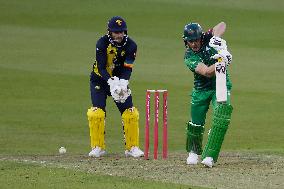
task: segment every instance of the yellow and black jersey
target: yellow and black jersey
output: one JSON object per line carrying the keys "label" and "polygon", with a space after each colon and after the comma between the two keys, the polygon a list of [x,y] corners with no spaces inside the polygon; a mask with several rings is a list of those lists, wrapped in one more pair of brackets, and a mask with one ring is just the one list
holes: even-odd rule
{"label": "yellow and black jersey", "polygon": [[105,35],[97,41],[96,48],[96,60],[94,64],[93,63],[93,68],[91,76],[96,78],[100,78],[106,81],[111,77],[116,76],[124,79],[129,80],[131,75],[133,64],[135,60],[137,49],[137,45],[132,39],[127,36],[125,36],[121,46],[113,44],[113,43],[109,35]]}

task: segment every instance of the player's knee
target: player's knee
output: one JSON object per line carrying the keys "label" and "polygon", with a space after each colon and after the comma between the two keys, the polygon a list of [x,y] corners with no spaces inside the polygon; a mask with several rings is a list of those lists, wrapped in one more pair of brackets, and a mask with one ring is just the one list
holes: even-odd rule
{"label": "player's knee", "polygon": [[94,119],[104,119],[105,117],[105,112],[100,108],[96,107],[92,107],[88,109],[87,114],[89,120]]}
{"label": "player's knee", "polygon": [[203,135],[204,131],[204,125],[199,125],[192,122],[188,122],[187,125],[187,134],[190,135]]}
{"label": "player's knee", "polygon": [[122,119],[127,119],[125,120],[132,119],[137,119],[138,121],[139,117],[139,112],[137,108],[133,107],[131,108],[129,108],[124,111],[122,115]]}
{"label": "player's knee", "polygon": [[222,119],[226,119],[230,120],[231,118],[231,116],[233,109],[232,105],[228,104],[219,104],[219,106],[218,104],[214,110],[214,114],[213,112],[214,117],[216,117]]}
{"label": "player's knee", "polygon": [[205,123],[203,122],[198,122],[194,121],[196,122],[192,121],[190,121],[187,123],[187,127],[204,127]]}

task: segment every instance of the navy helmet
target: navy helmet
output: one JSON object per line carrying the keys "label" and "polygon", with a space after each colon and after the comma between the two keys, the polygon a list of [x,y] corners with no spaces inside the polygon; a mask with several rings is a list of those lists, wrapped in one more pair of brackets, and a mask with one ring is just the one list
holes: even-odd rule
{"label": "navy helmet", "polygon": [[202,37],[203,33],[202,27],[197,23],[190,23],[186,25],[185,25],[183,33],[183,40],[186,41],[190,41],[200,39]]}
{"label": "navy helmet", "polygon": [[108,22],[108,31],[111,32],[124,32],[122,31],[126,32],[127,30],[127,26],[125,21],[122,17],[118,16],[115,16],[111,18]]}

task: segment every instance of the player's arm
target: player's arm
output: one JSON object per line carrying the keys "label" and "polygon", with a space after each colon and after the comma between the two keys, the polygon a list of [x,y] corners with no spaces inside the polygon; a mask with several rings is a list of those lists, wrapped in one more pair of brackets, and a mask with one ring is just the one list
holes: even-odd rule
{"label": "player's arm", "polygon": [[129,67],[122,66],[124,67],[120,70],[122,70],[120,75],[120,79],[122,79],[129,80],[131,76],[132,70],[132,66],[131,68]]}
{"label": "player's arm", "polygon": [[213,29],[213,33],[212,31],[213,36],[220,37],[225,33],[226,29],[226,23],[225,22],[222,22],[218,23]]}
{"label": "player's arm", "polygon": [[216,25],[213,29],[212,33],[213,37],[211,37],[209,42],[209,46],[213,48],[217,51],[219,52],[221,50],[227,50],[227,48],[226,41],[220,37],[225,33],[226,29],[226,24],[224,22],[220,22],[220,23]]}
{"label": "player's arm", "polygon": [[215,68],[214,64],[208,67],[208,66],[203,63],[201,58],[200,57],[196,55],[192,55],[184,59],[184,62],[187,67],[193,72],[204,76],[207,77],[211,77],[215,75]]}
{"label": "player's arm", "polygon": [[136,57],[137,47],[138,46],[134,43],[132,43],[128,49],[126,53],[126,58],[124,63],[123,66],[120,77],[122,79],[129,80],[131,76],[133,65],[134,67],[134,62]]}
{"label": "player's arm", "polygon": [[100,75],[101,75],[103,79],[107,81],[111,76],[110,75],[107,71],[106,68],[107,54],[106,49],[101,43],[100,45],[100,41],[99,40],[96,46],[96,59],[98,71]]}
{"label": "player's arm", "polygon": [[210,77],[209,78],[214,76],[215,74],[215,66],[214,64],[208,67],[208,66],[203,63],[198,63],[198,64],[195,69],[195,72],[206,77]]}

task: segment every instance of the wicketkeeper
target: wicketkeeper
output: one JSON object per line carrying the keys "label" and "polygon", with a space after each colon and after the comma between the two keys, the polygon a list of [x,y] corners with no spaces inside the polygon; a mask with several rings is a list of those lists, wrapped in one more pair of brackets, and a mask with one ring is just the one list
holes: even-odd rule
{"label": "wicketkeeper", "polygon": [[[184,62],[189,69],[194,73],[194,86],[191,95],[191,119],[187,124],[187,137],[186,148],[189,153],[187,160],[187,164],[194,165],[199,162],[199,155],[201,155],[201,163],[208,167],[212,167],[217,161],[222,144],[231,119],[232,107],[230,103],[230,91],[232,86],[227,69],[232,61],[232,56],[228,51],[226,41],[220,38],[226,30],[226,24],[221,22],[211,29],[204,33],[201,27],[198,23],[188,23],[184,28],[183,40],[186,48]],[[209,134],[207,143],[203,149],[202,145],[206,116],[211,101],[213,108],[213,122]]]}
{"label": "wicketkeeper", "polygon": [[125,156],[140,157],[145,154],[139,148],[139,114],[138,109],[133,106],[131,91],[128,85],[136,55],[137,47],[136,43],[127,35],[127,26],[125,20],[119,16],[115,16],[108,21],[107,28],[107,34],[103,36],[97,41],[96,48],[96,60],[93,65],[93,69],[90,76],[90,87],[92,106],[87,112],[89,124],[91,144],[92,149],[89,154],[90,157],[99,157],[105,154],[105,128],[106,106],[106,100],[108,96],[112,96],[113,99],[121,114],[124,133],[125,145]]}

